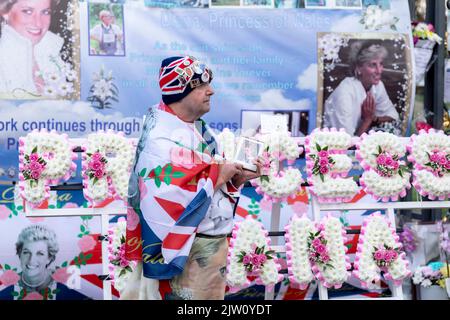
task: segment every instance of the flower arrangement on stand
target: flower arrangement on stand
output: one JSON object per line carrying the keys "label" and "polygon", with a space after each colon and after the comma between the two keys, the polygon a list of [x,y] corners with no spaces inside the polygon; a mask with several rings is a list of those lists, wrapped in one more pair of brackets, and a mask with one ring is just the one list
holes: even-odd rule
{"label": "flower arrangement on stand", "polygon": [[442,38],[436,34],[433,25],[422,22],[412,22],[412,31],[414,46],[414,53],[416,65],[416,84],[422,85],[426,70],[429,68],[429,64],[432,58],[434,48],[436,44],[442,44]]}
{"label": "flower arrangement on stand", "polygon": [[256,276],[256,284],[261,284],[267,286],[271,291],[277,282],[282,281],[283,277],[278,272],[281,268],[280,264],[273,257],[274,252],[270,248],[270,238],[267,237],[267,231],[263,229],[262,224],[248,215],[246,219],[235,224],[230,242],[230,248],[228,252],[227,262],[227,274],[226,278],[231,292],[236,292],[250,285],[249,276]]}
{"label": "flower arrangement on stand", "polygon": [[413,134],[407,147],[410,154],[407,159],[412,163],[414,168],[413,173],[413,180],[412,184],[416,189],[420,195],[425,196],[432,200],[437,199],[444,200],[450,196],[450,137],[446,135],[443,131],[438,131],[431,128],[428,132],[421,130],[418,135]]}
{"label": "flower arrangement on stand", "polygon": [[45,130],[34,130],[26,136],[19,139],[19,187],[21,196],[33,206],[37,206],[50,197],[49,191],[50,189],[49,185],[58,184],[60,180],[64,181],[69,179],[71,175],[76,169],[76,165],[74,161],[78,156],[73,152],[66,134],[60,135],[53,131],[49,132]]}
{"label": "flower arrangement on stand", "polygon": [[435,29],[433,25],[429,23],[428,24],[424,22],[412,22],[412,27],[413,41],[415,46],[419,41],[420,40],[427,40],[436,43],[441,44],[442,42],[442,38],[438,35],[435,33]]}
{"label": "flower arrangement on stand", "polygon": [[374,213],[364,220],[362,226],[358,244],[353,273],[361,282],[363,287],[368,288],[376,288],[381,278],[381,272],[383,272],[385,280],[393,280],[395,285],[400,285],[404,278],[411,276],[411,272],[408,268],[409,264],[405,257],[405,253],[401,251],[402,246],[394,229],[388,221],[379,213]]}
{"label": "flower arrangement on stand", "polygon": [[108,198],[121,199],[123,200],[127,194],[129,173],[132,165],[134,148],[130,140],[124,137],[123,132],[115,133],[110,130],[106,132],[101,130],[96,133],[89,135],[87,141],[88,144],[82,157],[84,196],[90,202],[96,204]]}
{"label": "flower arrangement on stand", "polygon": [[136,267],[136,261],[130,261],[126,259],[125,255],[126,237],[125,239],[126,229],[126,221],[122,216],[118,221],[116,225],[108,230],[108,239],[109,243],[108,247],[109,255],[109,268],[110,272],[109,276],[115,288],[121,293],[125,287],[130,275]]}
{"label": "flower arrangement on stand", "polygon": [[[250,181],[256,188],[256,192],[263,195],[265,201],[278,202],[286,201],[290,197],[295,197],[296,193],[301,190],[301,185],[303,181],[300,171],[293,166],[296,160],[303,150],[298,145],[294,138],[292,138],[288,132],[275,132],[260,137],[264,144],[265,151],[262,156],[264,162],[261,177]],[[280,171],[280,162],[287,159],[287,168]]]}
{"label": "flower arrangement on stand", "polygon": [[305,139],[306,157],[306,169],[308,178],[308,182],[311,186],[310,191],[317,197],[319,202],[349,202],[359,191],[357,184],[350,178],[345,178],[352,167],[352,161],[346,154],[347,149],[352,146],[351,137],[344,129],[337,130],[334,128],[326,129],[316,129]]}
{"label": "flower arrangement on stand", "polygon": [[356,157],[360,162],[365,171],[360,179],[360,183],[363,187],[365,192],[372,195],[376,199],[385,202],[391,200],[398,201],[399,197],[405,197],[407,193],[406,190],[411,188],[409,168],[406,166],[405,162],[399,159],[405,156],[406,149],[398,137],[390,133],[370,131],[369,134],[364,133],[357,145]]}
{"label": "flower arrangement on stand", "polygon": [[348,256],[346,256],[347,248],[344,244],[345,231],[339,219],[331,216],[324,217],[316,227],[305,215],[300,218],[296,216],[293,217],[289,225],[285,228],[289,278],[292,282],[298,285],[301,289],[305,289],[314,278],[321,281],[326,288],[340,288],[347,279],[350,274],[347,270],[351,267]]}

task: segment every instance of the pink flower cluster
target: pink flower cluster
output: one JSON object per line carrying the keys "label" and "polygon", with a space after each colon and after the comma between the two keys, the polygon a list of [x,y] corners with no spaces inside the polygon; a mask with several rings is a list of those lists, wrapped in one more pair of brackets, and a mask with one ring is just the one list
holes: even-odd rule
{"label": "pink flower cluster", "polygon": [[386,247],[380,248],[374,248],[376,249],[373,254],[373,257],[378,267],[389,267],[398,257],[398,253],[396,249],[394,249],[384,246]]}
{"label": "pink flower cluster", "polygon": [[260,271],[262,267],[267,260],[272,259],[272,254],[275,252],[271,250],[264,252],[264,247],[257,247],[254,243],[252,246],[252,252],[248,253],[243,251],[238,255],[239,259],[239,262],[242,262],[245,268],[248,272],[252,272],[256,273]]}
{"label": "pink flower cluster", "polygon": [[310,157],[314,160],[314,165],[312,171],[313,175],[320,175],[323,181],[323,175],[324,175],[330,172],[335,162],[334,161],[330,156],[330,154],[327,149],[326,151],[326,146],[325,149],[321,149],[320,146],[317,146],[318,151],[317,155],[311,154],[310,153]]}
{"label": "pink flower cluster", "polygon": [[264,151],[261,156],[263,163],[261,169],[261,174],[264,175],[269,175],[270,173],[270,169],[271,161],[269,152],[265,151]]}
{"label": "pink flower cluster", "polygon": [[426,163],[425,165],[429,167],[432,171],[434,175],[441,177],[446,173],[450,173],[450,155],[449,155],[444,152],[436,150],[434,150],[432,154],[428,154],[428,155],[430,162]]}
{"label": "pink flower cluster", "polygon": [[382,176],[386,177],[390,177],[394,175],[398,170],[400,166],[400,164],[397,156],[392,156],[385,152],[383,152],[378,155],[376,159],[377,165],[377,172]]}
{"label": "pink flower cluster", "polygon": [[310,233],[308,244],[309,260],[314,263],[325,266],[331,266],[330,264],[331,260],[329,254],[326,244],[327,242],[323,235],[321,231],[315,234]]}
{"label": "pink flower cluster", "polygon": [[110,256],[110,260],[113,265],[119,266],[123,268],[126,268],[130,264],[128,260],[126,258],[125,243],[123,243],[117,248],[109,247]]}
{"label": "pink flower cluster", "polygon": [[26,181],[31,179],[37,181],[41,176],[46,167],[46,161],[36,153],[34,148],[34,151],[29,156],[25,156],[26,163],[24,165],[21,171]]}
{"label": "pink flower cluster", "polygon": [[90,160],[88,163],[88,168],[87,172],[88,176],[92,179],[98,179],[102,178],[105,174],[105,166],[107,162],[107,161],[98,151],[90,156]]}

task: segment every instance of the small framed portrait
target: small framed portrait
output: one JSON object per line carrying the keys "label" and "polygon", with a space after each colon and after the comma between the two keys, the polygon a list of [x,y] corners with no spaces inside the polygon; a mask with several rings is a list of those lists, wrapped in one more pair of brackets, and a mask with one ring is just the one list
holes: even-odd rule
{"label": "small framed portrait", "polygon": [[[63,1],[53,0],[36,0],[32,1],[18,0],[0,1],[0,99],[19,99],[23,100],[38,99],[59,99],[76,100],[80,99],[79,51],[80,43],[78,19],[78,0]],[[32,19],[28,16],[34,13],[42,13]]]}
{"label": "small framed portrait", "polygon": [[357,136],[372,129],[385,131],[398,135],[406,135],[411,114],[412,91],[412,72],[411,49],[408,36],[404,34],[356,33],[318,33],[318,85],[317,126],[326,127],[344,128],[349,134]]}
{"label": "small framed portrait", "polygon": [[362,0],[362,3],[364,7],[367,7],[373,5],[379,6],[381,9],[386,10],[390,9],[391,5],[390,4],[391,0]]}
{"label": "small framed portrait", "polygon": [[255,139],[250,138],[246,137],[241,137],[239,140],[236,151],[234,161],[236,163],[242,164],[244,169],[256,172],[257,168],[253,161],[255,160],[263,153],[264,143]]}
{"label": "small framed portrait", "polygon": [[236,8],[240,8],[241,6],[241,0],[210,0],[210,7],[212,8],[219,7]]}
{"label": "small framed portrait", "polygon": [[275,6],[274,0],[241,0],[241,6],[245,8],[274,8]]}
{"label": "small framed portrait", "polygon": [[335,0],[335,8],[340,9],[362,9],[362,1],[360,0]]}
{"label": "small framed portrait", "polygon": [[119,4],[97,3],[93,3],[89,2],[88,7],[89,40],[89,55],[94,56],[125,56],[125,42],[124,21],[123,6]]}

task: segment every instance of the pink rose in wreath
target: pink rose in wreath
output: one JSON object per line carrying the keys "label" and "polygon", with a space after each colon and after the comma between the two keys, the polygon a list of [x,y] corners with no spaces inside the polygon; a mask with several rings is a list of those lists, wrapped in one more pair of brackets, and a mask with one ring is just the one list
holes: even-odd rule
{"label": "pink rose in wreath", "polygon": [[127,221],[126,225],[127,229],[132,231],[136,229],[140,221],[139,217],[133,208],[128,208],[127,213]]}
{"label": "pink rose in wreath", "polygon": [[7,286],[15,285],[19,280],[20,278],[18,274],[15,271],[11,270],[5,270],[1,276],[0,274],[0,281],[2,285]]}
{"label": "pink rose in wreath", "polygon": [[32,292],[28,294],[22,299],[25,300],[42,300],[44,299],[42,295],[37,292]]}
{"label": "pink rose in wreath", "polygon": [[3,220],[8,219],[8,218],[11,213],[10,209],[5,205],[0,205],[0,220]]}
{"label": "pink rose in wreath", "polygon": [[56,281],[63,284],[66,284],[68,279],[69,279],[70,275],[67,271],[67,268],[65,267],[63,268],[59,268],[52,274],[52,278]]}
{"label": "pink rose in wreath", "polygon": [[85,235],[78,241],[78,245],[80,249],[83,253],[85,253],[94,249],[97,243],[92,236],[86,235]]}

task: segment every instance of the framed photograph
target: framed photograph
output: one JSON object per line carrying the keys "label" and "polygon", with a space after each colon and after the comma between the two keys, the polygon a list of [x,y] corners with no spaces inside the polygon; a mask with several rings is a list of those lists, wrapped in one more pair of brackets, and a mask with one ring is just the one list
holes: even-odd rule
{"label": "framed photograph", "polygon": [[411,114],[411,107],[413,88],[412,61],[412,54],[408,36],[404,34],[356,33],[318,33],[318,84],[317,127],[343,128],[351,135],[359,135],[372,129],[380,130],[399,135],[406,135]]}
{"label": "framed photograph", "polygon": [[210,4],[209,2],[210,8],[216,8],[220,7],[220,8],[224,7],[229,8],[240,8],[241,6],[241,0],[210,0]]}
{"label": "framed photograph", "polygon": [[335,0],[335,6],[333,6],[337,9],[362,9],[362,4],[361,0]]}
{"label": "framed photograph", "polygon": [[253,136],[258,133],[262,133],[262,115],[272,116],[277,115],[286,117],[287,125],[287,130],[295,137],[304,136],[308,135],[309,125],[309,118],[310,110],[245,110],[245,109],[241,111],[241,129],[243,133],[247,136]]}
{"label": "framed photograph", "polygon": [[114,4],[94,3],[88,2],[89,44],[89,55],[94,56],[125,56],[125,41],[124,22],[123,5]]}
{"label": "framed photograph", "polygon": [[364,7],[367,7],[371,5],[376,5],[380,7],[381,9],[386,10],[390,9],[390,0],[362,0],[362,3]]}
{"label": "framed photograph", "polygon": [[274,8],[275,6],[274,0],[241,0],[241,7],[246,8]]}
{"label": "framed photograph", "polygon": [[257,168],[253,161],[259,157],[263,153],[264,143],[255,139],[250,138],[246,137],[240,137],[233,162],[237,163],[242,164],[244,169],[256,172]]}
{"label": "framed photograph", "polygon": [[[28,22],[21,17],[23,8],[21,1],[12,1],[12,5],[3,10],[0,19],[0,99],[19,99],[23,100],[38,99],[57,99],[80,100],[80,66],[79,53],[80,43],[78,17],[78,0],[60,1],[36,0],[27,2],[27,12],[32,11],[43,12],[41,18]],[[28,32],[29,27],[41,32]]]}

